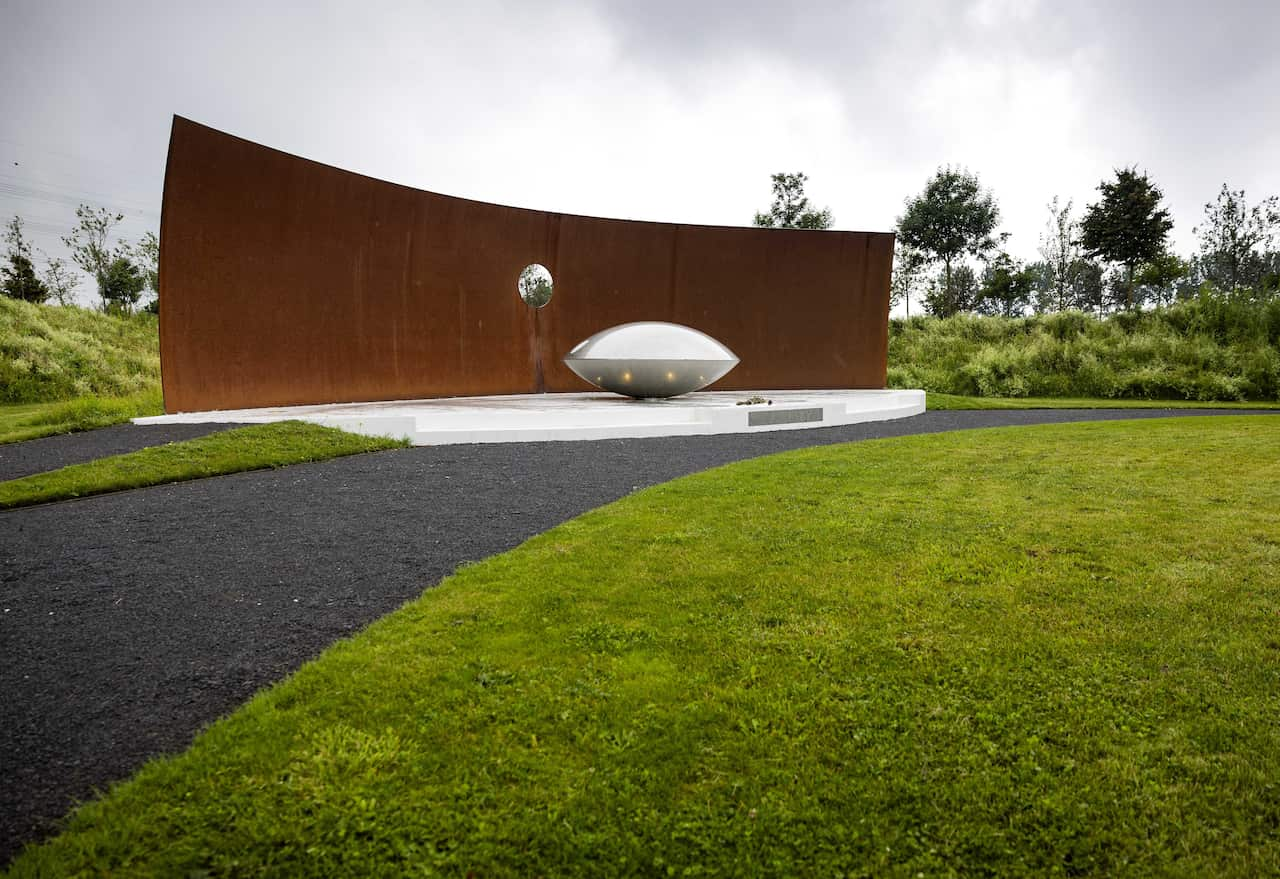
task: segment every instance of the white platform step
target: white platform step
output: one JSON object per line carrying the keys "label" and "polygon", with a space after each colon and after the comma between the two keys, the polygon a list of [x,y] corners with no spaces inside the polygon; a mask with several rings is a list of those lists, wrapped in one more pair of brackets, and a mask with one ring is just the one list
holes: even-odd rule
{"label": "white platform step", "polygon": [[[925,393],[920,390],[817,390],[785,391],[700,392],[669,400],[638,401],[605,393],[542,394],[334,404],[185,413],[134,419],[137,424],[207,423],[263,423],[286,420],[302,420],[367,435],[407,438],[415,445],[471,443],[562,441],[753,432],[823,427],[905,417],[925,411]],[[753,397],[764,397],[769,403],[742,404]]]}

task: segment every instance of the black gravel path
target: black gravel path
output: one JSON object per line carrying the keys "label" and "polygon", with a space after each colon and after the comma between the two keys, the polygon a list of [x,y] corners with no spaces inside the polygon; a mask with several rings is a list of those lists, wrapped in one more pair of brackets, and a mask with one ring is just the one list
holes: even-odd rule
{"label": "black gravel path", "polygon": [[100,458],[135,451],[143,448],[189,439],[245,425],[233,424],[201,424],[143,425],[123,424],[90,431],[60,435],[17,443],[0,444],[0,482]]}
{"label": "black gravel path", "polygon": [[501,552],[567,519],[643,487],[727,462],[805,446],[978,427],[1193,415],[1209,417],[1237,412],[1159,410],[935,411],[909,419],[843,427],[743,435],[531,444],[427,447],[392,451],[114,494],[0,513],[0,865],[8,861],[23,842],[44,837],[72,804],[136,770],[149,757],[183,749],[201,727],[238,706],[261,687],[282,678],[332,642],[387,614],[466,562]]}

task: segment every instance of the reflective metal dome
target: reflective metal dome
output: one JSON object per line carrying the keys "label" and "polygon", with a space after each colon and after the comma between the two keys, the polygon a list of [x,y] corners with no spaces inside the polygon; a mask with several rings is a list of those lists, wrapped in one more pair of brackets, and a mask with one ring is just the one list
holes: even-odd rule
{"label": "reflective metal dome", "polygon": [[740,361],[726,346],[702,332],[682,325],[664,322],[634,322],[602,330],[575,346],[562,361],[580,377],[601,389],[637,398],[660,398],[671,397],[697,390],[721,378]]}

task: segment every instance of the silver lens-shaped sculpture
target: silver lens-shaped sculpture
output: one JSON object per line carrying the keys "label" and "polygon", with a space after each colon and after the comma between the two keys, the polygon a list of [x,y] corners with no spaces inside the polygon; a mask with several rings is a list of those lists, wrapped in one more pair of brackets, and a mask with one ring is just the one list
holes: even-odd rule
{"label": "silver lens-shaped sculpture", "polygon": [[580,377],[601,389],[636,398],[666,398],[698,390],[719,379],[737,365],[739,360],[726,346],[702,332],[682,325],[664,322],[636,322],[621,325],[600,331],[577,345],[565,356],[564,363]]}

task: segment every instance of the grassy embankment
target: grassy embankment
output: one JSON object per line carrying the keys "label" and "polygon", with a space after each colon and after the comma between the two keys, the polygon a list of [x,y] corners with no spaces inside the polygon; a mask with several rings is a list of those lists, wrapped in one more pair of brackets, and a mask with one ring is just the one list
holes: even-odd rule
{"label": "grassy embankment", "polygon": [[327,427],[295,421],[286,421],[238,428],[190,440],[157,446],[0,483],[0,509],[22,506],[259,469],[273,468],[407,446],[409,441],[362,436]]}
{"label": "grassy embankment", "polygon": [[963,315],[943,320],[928,317],[890,322],[889,386],[922,388],[933,393],[986,398],[1035,398],[1103,400],[1280,401],[1280,300],[1261,305],[1203,298],[1150,312],[1114,315],[1102,321],[1078,312],[1014,319]]}
{"label": "grassy embankment", "polygon": [[73,816],[65,833],[17,860],[14,875],[398,875],[409,872],[490,875],[1263,875],[1280,863],[1280,704],[1273,698],[1280,669],[1280,458],[1280,418],[1254,416],[986,430],[823,447],[740,463],[642,491],[461,571],[202,733],[187,753],[155,762]]}
{"label": "grassy embankment", "polygon": [[146,314],[129,317],[112,316],[74,307],[42,306],[0,297],[0,444],[119,423],[135,416],[161,413],[157,327],[155,317]]}
{"label": "grassy embankment", "polygon": [[1169,409],[1188,410],[1249,408],[1254,409],[1280,409],[1280,402],[1201,401],[1193,400],[1068,398],[1024,397],[978,397],[926,392],[927,410],[1058,409]]}

